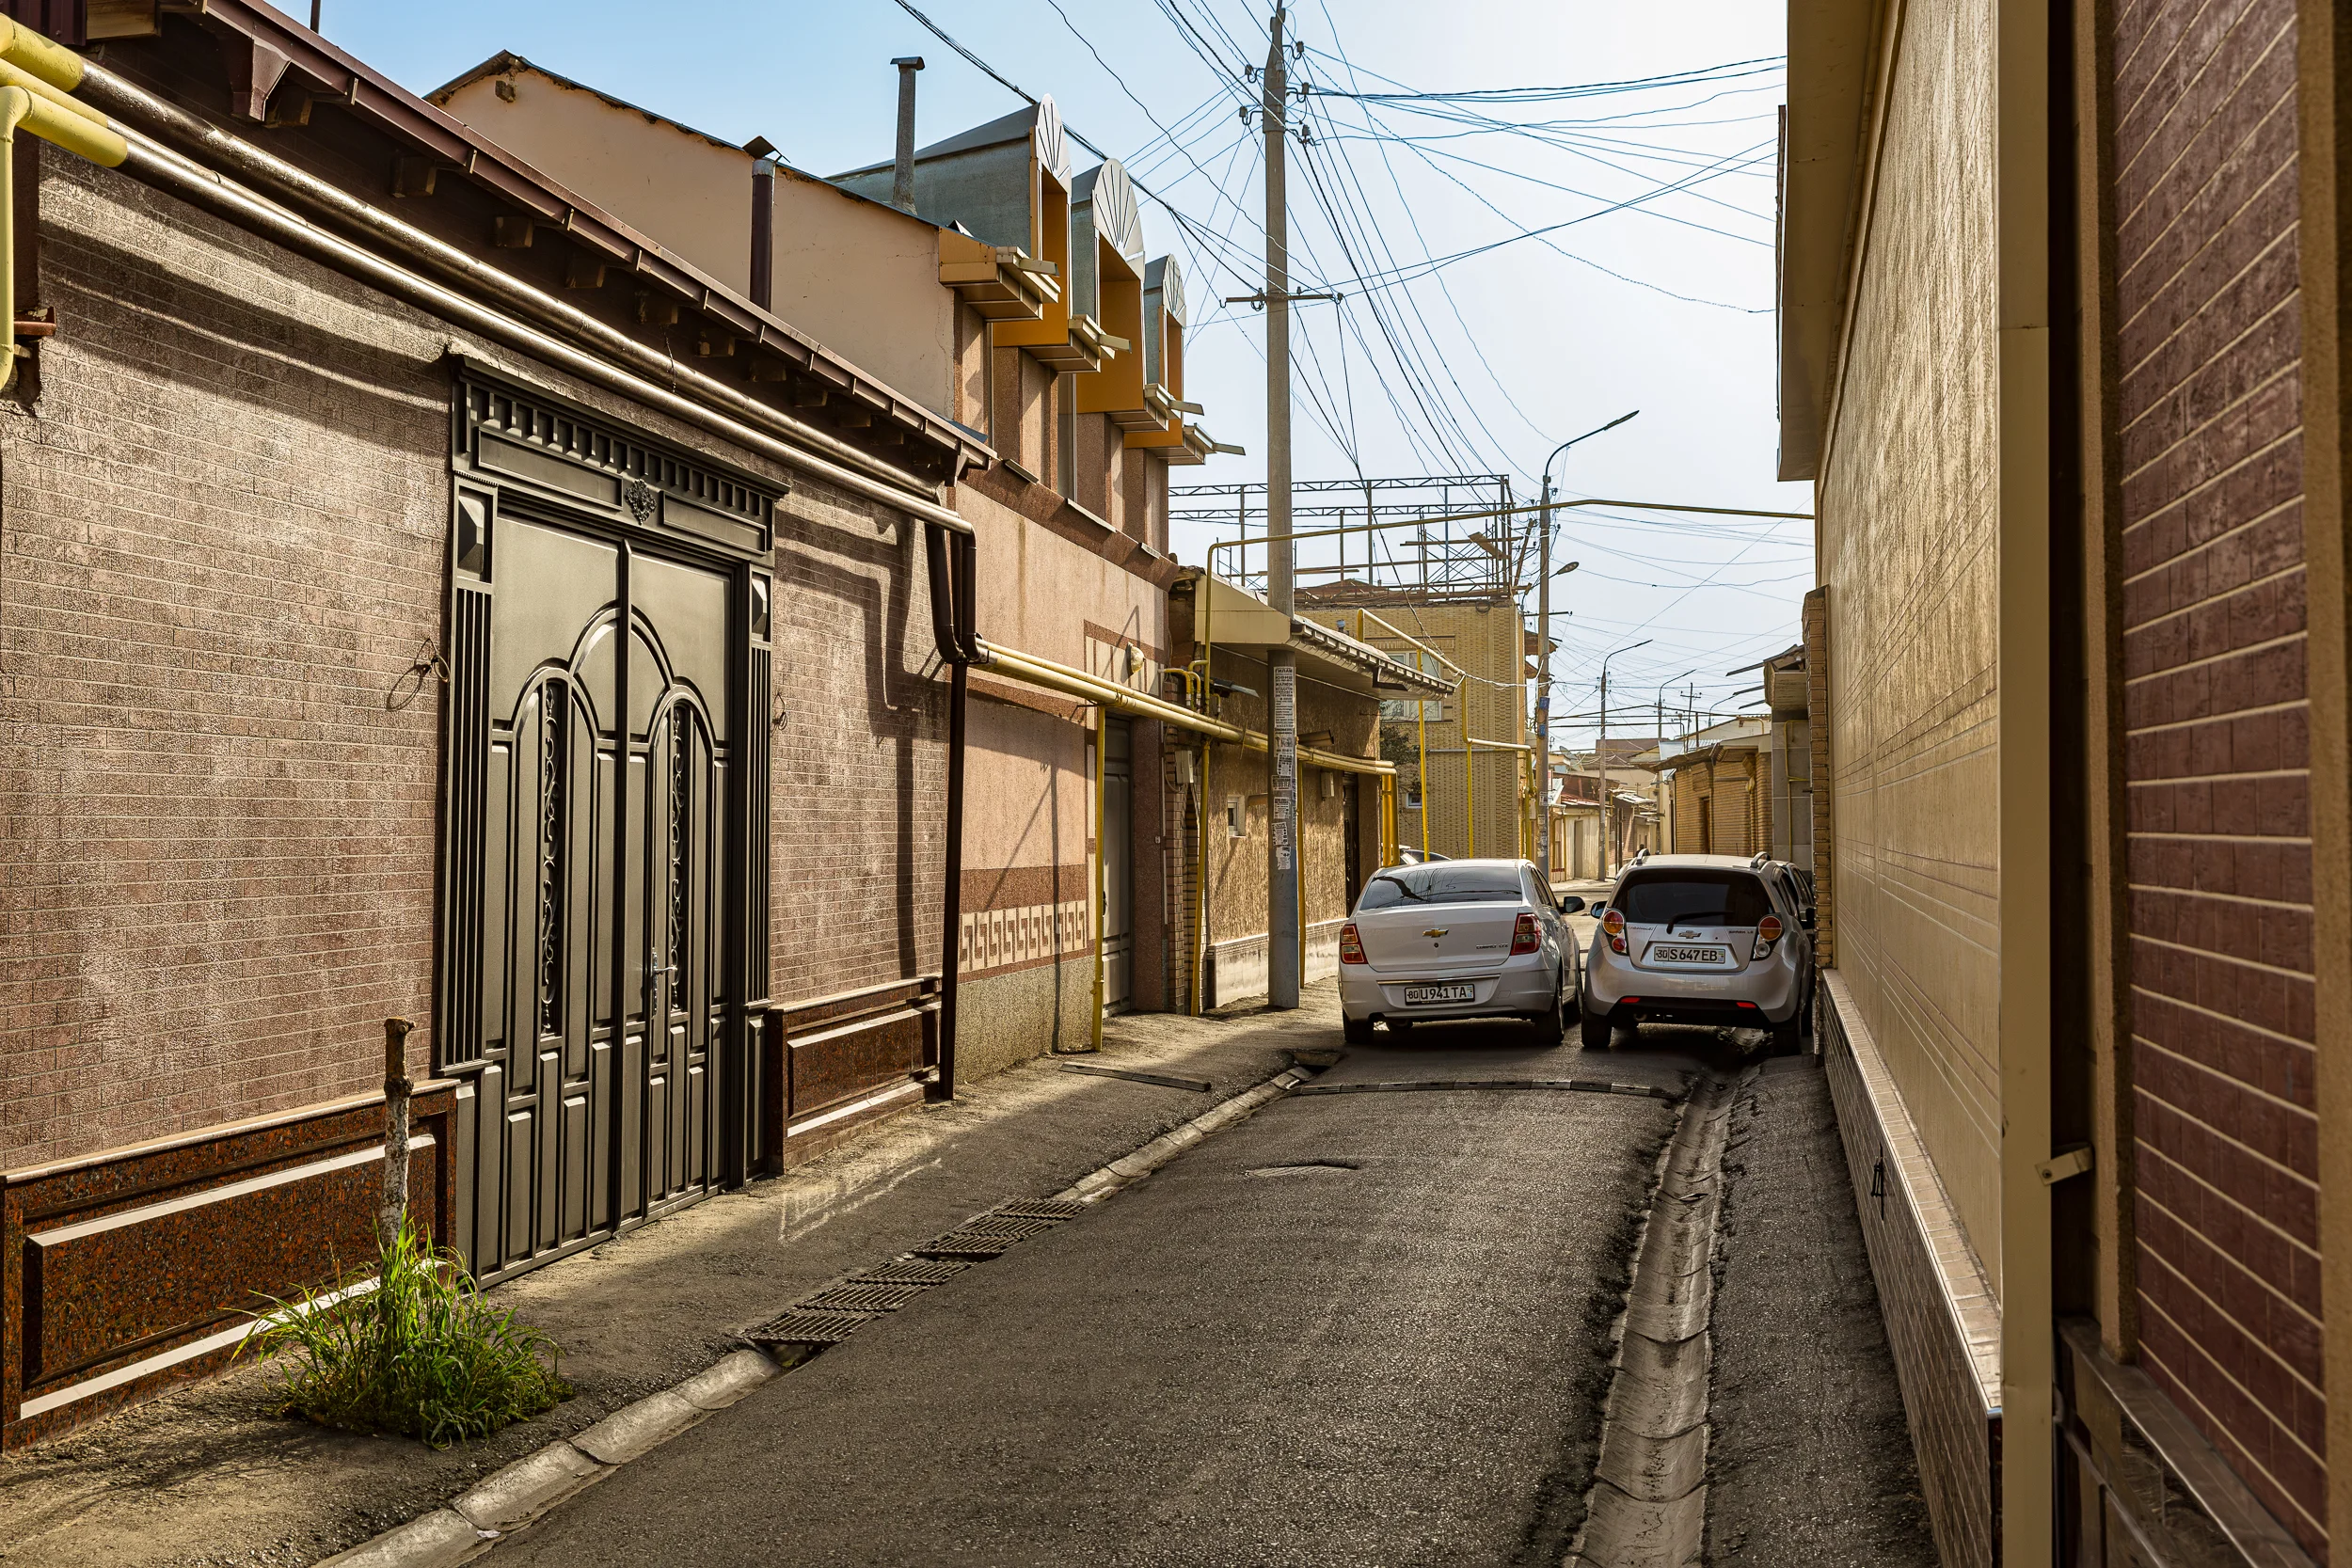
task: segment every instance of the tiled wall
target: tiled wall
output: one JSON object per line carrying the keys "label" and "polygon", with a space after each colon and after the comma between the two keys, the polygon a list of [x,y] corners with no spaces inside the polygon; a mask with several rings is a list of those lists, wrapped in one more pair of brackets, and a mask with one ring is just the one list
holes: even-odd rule
{"label": "tiled wall", "polygon": [[2204,6],[2144,3],[2118,7],[2112,51],[2124,649],[2130,968],[2133,990],[2141,1365],[2310,1550],[2325,1552],[2325,1511],[2305,720],[2293,0],[2224,0]]}

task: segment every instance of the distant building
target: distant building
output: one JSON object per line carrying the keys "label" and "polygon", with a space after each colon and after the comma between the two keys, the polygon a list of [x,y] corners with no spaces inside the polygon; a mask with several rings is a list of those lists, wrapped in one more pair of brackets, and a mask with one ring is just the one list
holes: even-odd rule
{"label": "distant building", "polygon": [[1398,844],[1448,856],[1533,856],[1536,784],[1532,771],[1527,705],[1526,641],[1516,600],[1508,596],[1440,595],[1349,580],[1297,591],[1298,614],[1390,653],[1453,689],[1445,697],[1391,697],[1381,708],[1386,753],[1399,763]]}

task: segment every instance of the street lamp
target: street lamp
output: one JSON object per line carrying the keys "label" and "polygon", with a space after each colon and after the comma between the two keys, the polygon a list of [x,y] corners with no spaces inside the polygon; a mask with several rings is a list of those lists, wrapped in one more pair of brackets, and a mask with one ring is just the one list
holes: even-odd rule
{"label": "street lamp", "polygon": [[[1538,596],[1538,677],[1535,707],[1536,754],[1543,760],[1539,777],[1549,780],[1549,726],[1552,683],[1549,630],[1551,580],[1578,569],[1575,562],[1555,575],[1551,567],[1552,521],[1550,467],[1560,455],[1578,443],[1626,422],[1639,414],[1638,408],[1561,444],[1548,456],[1542,471],[1543,498],[1540,524],[1540,557]],[[1537,842],[1538,860],[1548,885],[1551,872],[1549,833],[1550,815],[1548,800],[1539,813]]]}
{"label": "street lamp", "polygon": [[1603,880],[1609,878],[1612,843],[1612,813],[1606,747],[1608,710],[1608,663],[1615,657],[1649,645],[1651,639],[1645,640],[1614,650],[1602,658],[1599,687],[1599,739],[1597,750],[1599,771],[1602,848],[1601,868]]}
{"label": "street lamp", "polygon": [[[1663,743],[1664,736],[1662,695],[1664,689],[1696,671],[1695,666],[1659,685],[1655,695],[1659,760],[1662,764],[1664,756]],[[1661,814],[1665,824],[1666,852],[1675,852],[1676,837],[1673,808],[1675,797],[1666,794],[1661,801],[1666,810]],[[1663,792],[1662,770],[1659,773],[1660,786]]]}

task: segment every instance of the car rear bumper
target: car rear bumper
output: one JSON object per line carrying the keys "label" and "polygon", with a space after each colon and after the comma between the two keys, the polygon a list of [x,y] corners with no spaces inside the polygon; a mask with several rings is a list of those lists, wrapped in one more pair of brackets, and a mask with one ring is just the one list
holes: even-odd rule
{"label": "car rear bumper", "polygon": [[1795,964],[1778,954],[1738,974],[1673,974],[1639,969],[1597,942],[1587,964],[1583,1008],[1593,1017],[1606,1016],[1622,1024],[1648,1022],[1760,1027],[1784,1024],[1795,1016],[1803,1004],[1804,988]]}
{"label": "car rear bumper", "polygon": [[[1512,958],[1499,970],[1477,974],[1422,974],[1356,963],[1340,966],[1340,992],[1343,1011],[1350,1020],[1437,1020],[1537,1014],[1549,1010],[1560,991],[1556,972],[1541,953]],[[1408,986],[1470,984],[1472,997],[1467,1002],[1407,1004],[1403,995]]]}

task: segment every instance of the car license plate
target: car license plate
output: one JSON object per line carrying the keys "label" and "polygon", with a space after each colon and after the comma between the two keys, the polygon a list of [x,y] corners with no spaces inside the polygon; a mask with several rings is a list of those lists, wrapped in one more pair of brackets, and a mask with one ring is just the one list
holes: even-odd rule
{"label": "car license plate", "polygon": [[1421,1005],[1472,1001],[1473,989],[1469,983],[1406,987],[1404,990],[1404,1001],[1408,1005]]}
{"label": "car license plate", "polygon": [[1646,961],[1655,964],[1722,965],[1728,960],[1727,949],[1720,946],[1702,946],[1654,944],[1647,949]]}

